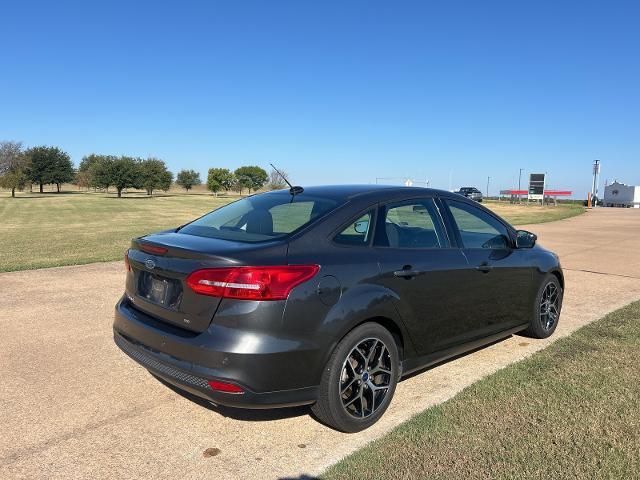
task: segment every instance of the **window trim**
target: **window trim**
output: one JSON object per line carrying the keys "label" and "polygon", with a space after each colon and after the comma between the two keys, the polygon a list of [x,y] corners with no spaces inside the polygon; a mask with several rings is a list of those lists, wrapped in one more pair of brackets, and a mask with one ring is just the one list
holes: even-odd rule
{"label": "window trim", "polygon": [[[450,236],[437,200],[437,196],[433,195],[427,196],[415,197],[391,201],[379,204],[376,225],[376,230],[374,231],[373,242],[372,244],[374,248],[409,251],[438,251],[447,249],[456,248],[453,243]],[[436,247],[401,247],[385,245],[376,245],[376,239],[379,235],[378,228],[378,224],[384,224],[386,212],[389,206],[401,206],[405,204],[411,204],[417,202],[427,202],[432,200],[437,216],[436,220],[439,225],[433,224],[436,228],[439,226],[444,236],[443,240],[447,245]]]}
{"label": "window trim", "polygon": [[454,217],[450,209],[450,203],[460,203],[487,214],[503,226],[507,231],[507,237],[509,241],[508,249],[514,249],[514,228],[501,218],[485,207],[478,205],[472,202],[461,199],[446,197],[440,197],[442,204],[446,211],[446,215],[448,219],[449,225],[456,240],[458,248],[469,250],[493,250],[474,247],[466,247],[463,242],[460,232]]}
{"label": "window trim", "polygon": [[[372,247],[377,225],[377,220],[379,208],[379,204],[373,204],[361,210],[355,215],[350,217],[350,220],[343,223],[329,234],[330,241],[333,246],[344,248],[357,248],[359,249]],[[360,245],[352,245],[340,243],[335,240],[338,235],[357,220],[368,212],[371,212],[372,218],[372,226],[370,226],[372,233],[367,243]]]}

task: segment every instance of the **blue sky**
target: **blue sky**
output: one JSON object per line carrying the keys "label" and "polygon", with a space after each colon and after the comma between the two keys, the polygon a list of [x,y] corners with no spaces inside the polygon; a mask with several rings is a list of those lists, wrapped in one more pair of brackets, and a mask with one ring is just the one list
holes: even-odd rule
{"label": "blue sky", "polygon": [[0,98],[0,139],[22,140],[27,145],[54,144],[69,152],[76,163],[87,153],[153,155],[164,159],[173,171],[193,167],[204,174],[208,168],[277,163],[299,184],[375,182],[376,177],[429,178],[432,186],[445,188],[471,184],[486,189],[487,176],[491,176],[490,192],[517,185],[518,172],[548,172],[551,187],[572,189],[582,196],[589,190],[592,159],[602,159],[602,177],[640,185],[640,5],[636,2],[482,2],[296,1],[247,2],[6,2],[2,7]]}

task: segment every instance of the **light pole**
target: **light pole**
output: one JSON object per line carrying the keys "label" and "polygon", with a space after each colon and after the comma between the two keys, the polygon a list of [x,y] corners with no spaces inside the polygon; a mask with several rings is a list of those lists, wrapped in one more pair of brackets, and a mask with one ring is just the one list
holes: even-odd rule
{"label": "light pole", "polygon": [[489,188],[490,178],[492,177],[488,176],[487,181],[486,196],[488,199],[489,195]]}

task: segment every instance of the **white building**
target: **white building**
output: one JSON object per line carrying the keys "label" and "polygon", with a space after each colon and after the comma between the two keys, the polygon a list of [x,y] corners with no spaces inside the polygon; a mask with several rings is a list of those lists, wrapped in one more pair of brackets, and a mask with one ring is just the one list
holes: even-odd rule
{"label": "white building", "polygon": [[620,183],[616,180],[613,184],[605,186],[604,201],[604,206],[619,206],[640,208],[640,186],[631,186]]}

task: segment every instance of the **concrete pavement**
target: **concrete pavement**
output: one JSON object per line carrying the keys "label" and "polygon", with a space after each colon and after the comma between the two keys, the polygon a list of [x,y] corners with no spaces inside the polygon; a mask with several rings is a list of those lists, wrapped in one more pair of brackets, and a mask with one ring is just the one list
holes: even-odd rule
{"label": "concrete pavement", "polygon": [[424,409],[449,398],[476,380],[528,355],[581,326],[640,297],[640,210],[598,209],[567,220],[527,227],[538,234],[540,243],[560,253],[567,284],[563,313],[555,336],[543,341],[516,336],[402,381],[388,411],[379,423],[367,431],[351,435],[338,433],[319,424],[303,408],[269,411],[249,411],[215,408],[172,391],[126,357],[113,345],[111,329],[113,307],[123,289],[124,267],[120,262],[0,274],[0,372],[0,411],[2,416],[0,442],[0,478],[213,478],[217,479],[298,477],[320,473],[324,468]]}

